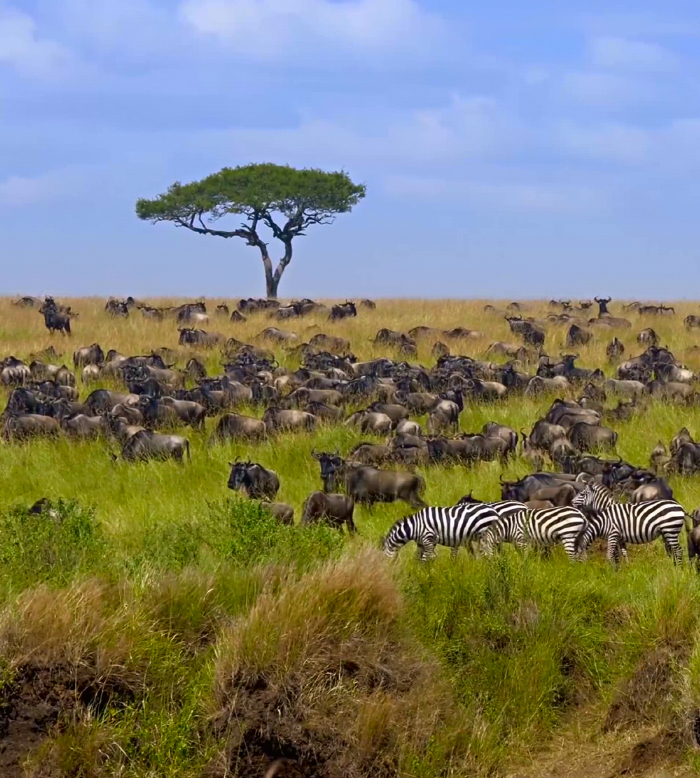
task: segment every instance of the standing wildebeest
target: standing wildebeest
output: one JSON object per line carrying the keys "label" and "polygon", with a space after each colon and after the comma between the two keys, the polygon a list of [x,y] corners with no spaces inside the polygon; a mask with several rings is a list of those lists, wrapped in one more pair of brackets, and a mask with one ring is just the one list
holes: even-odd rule
{"label": "standing wildebeest", "polygon": [[334,305],[331,310],[329,317],[330,320],[338,320],[350,317],[357,317],[356,305],[352,302],[346,302],[342,304]]}
{"label": "standing wildebeest", "polygon": [[98,343],[93,343],[91,346],[83,347],[76,350],[73,355],[73,361],[75,368],[90,365],[102,365],[105,361],[105,356],[103,351]]}
{"label": "standing wildebeest", "polygon": [[425,505],[420,496],[424,489],[424,482],[421,477],[412,473],[380,470],[370,466],[348,463],[336,454],[323,453],[313,455],[319,460],[325,493],[333,492],[337,484],[343,484],[348,495],[352,497],[356,503],[365,503],[371,505],[377,502],[392,502],[396,500],[404,500],[414,507],[421,507]]}
{"label": "standing wildebeest", "polygon": [[274,499],[280,487],[280,482],[276,473],[263,467],[259,464],[248,461],[229,463],[231,470],[227,485],[229,489],[243,492],[249,499]]}
{"label": "standing wildebeest", "polygon": [[44,303],[38,311],[44,315],[45,324],[46,328],[52,333],[56,331],[69,335],[71,334],[70,317],[70,308],[65,312],[60,312],[58,306],[52,297],[47,297]]}
{"label": "standing wildebeest", "polygon": [[341,494],[330,494],[320,491],[315,491],[306,500],[303,507],[301,523],[305,525],[319,522],[323,520],[332,527],[341,530],[344,524],[350,533],[356,533],[356,528],[353,520],[354,506],[354,500],[349,496]]}
{"label": "standing wildebeest", "polygon": [[625,350],[624,344],[616,337],[611,341],[606,348],[606,354],[609,360],[613,361],[612,360],[620,357],[624,354]]}
{"label": "standing wildebeest", "polygon": [[700,571],[700,509],[696,509],[692,515],[692,527],[685,526],[688,531],[687,544],[688,542],[688,552],[689,562],[693,565],[693,559],[697,571]]}

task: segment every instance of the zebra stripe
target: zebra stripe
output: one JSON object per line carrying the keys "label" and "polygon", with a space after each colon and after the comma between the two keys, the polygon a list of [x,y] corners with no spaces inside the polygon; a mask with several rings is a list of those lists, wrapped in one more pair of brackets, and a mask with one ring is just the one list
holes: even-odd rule
{"label": "zebra stripe", "polygon": [[467,544],[473,539],[479,539],[488,528],[499,519],[498,513],[487,504],[466,504],[447,507],[426,507],[417,513],[399,520],[390,530],[383,542],[384,553],[389,557],[394,557],[402,546],[411,541],[415,541],[418,547],[421,561],[435,555],[435,545],[447,546],[456,550],[461,546]]}
{"label": "zebra stripe", "polygon": [[578,547],[583,551],[597,538],[602,537],[607,540],[607,556],[610,561],[617,562],[620,553],[624,553],[624,545],[650,543],[662,536],[667,554],[673,558],[675,563],[682,562],[682,551],[679,541],[679,535],[684,525],[685,511],[679,503],[673,500],[663,500],[633,504],[616,502],[608,489],[597,482],[592,482],[574,498],[573,504],[590,511],[590,520],[588,525],[578,540]]}
{"label": "zebra stripe", "polygon": [[510,509],[486,532],[481,546],[485,554],[492,555],[498,545],[504,542],[513,543],[523,550],[528,543],[547,548],[560,543],[571,560],[581,558],[575,542],[587,524],[585,515],[576,508],[569,506],[532,510],[520,504],[519,510]]}

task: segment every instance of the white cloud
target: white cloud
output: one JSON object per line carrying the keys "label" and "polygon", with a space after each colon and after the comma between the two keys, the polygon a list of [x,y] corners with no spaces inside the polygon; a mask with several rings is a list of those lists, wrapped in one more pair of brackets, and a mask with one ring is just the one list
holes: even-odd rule
{"label": "white cloud", "polygon": [[10,7],[0,8],[0,65],[5,64],[12,67],[23,76],[46,79],[54,78],[62,74],[70,61],[70,55],[67,49],[55,42],[38,37],[34,20],[29,15]]}
{"label": "white cloud", "polygon": [[494,99],[477,96],[468,97],[454,96],[449,103],[440,107],[413,111],[391,116],[382,123],[373,117],[370,127],[361,117],[342,121],[330,121],[317,118],[308,118],[295,127],[268,129],[255,128],[205,132],[200,143],[209,150],[219,149],[226,154],[232,148],[244,148],[250,158],[286,160],[293,164],[333,166],[360,165],[369,170],[384,170],[397,166],[451,165],[457,162],[500,158],[518,143],[524,143],[525,131],[518,127],[518,119],[505,115],[502,105]]}
{"label": "white cloud", "polygon": [[184,0],[180,8],[181,18],[199,33],[215,36],[229,44],[235,51],[262,59],[278,59],[292,52],[301,53],[313,52],[318,42],[355,50],[385,54],[401,49],[417,54],[425,51],[442,31],[442,23],[438,18],[423,11],[414,0],[344,0],[340,3],[329,0]]}
{"label": "white cloud", "polygon": [[601,68],[631,70],[641,70],[655,72],[674,71],[678,64],[678,59],[672,52],[660,45],[656,44],[616,37],[598,37],[591,42],[591,58],[594,65]]}
{"label": "white cloud", "polygon": [[387,191],[396,196],[416,198],[420,200],[440,200],[457,198],[473,209],[485,208],[490,211],[503,210],[525,212],[576,213],[598,210],[604,207],[606,198],[602,191],[593,187],[553,183],[522,183],[513,181],[497,182],[472,181],[404,176],[389,176],[386,182]]}
{"label": "white cloud", "polygon": [[620,75],[608,73],[579,71],[566,73],[563,80],[563,89],[566,96],[579,102],[591,105],[616,105],[648,99],[654,91],[650,85]]}
{"label": "white cloud", "polygon": [[557,133],[560,144],[564,149],[577,155],[593,158],[626,163],[642,163],[649,160],[653,145],[652,133],[646,129],[622,124],[608,123],[591,126],[584,126],[571,122],[563,122]]}
{"label": "white cloud", "polygon": [[0,204],[4,207],[20,207],[32,205],[50,200],[61,192],[60,181],[53,174],[34,178],[30,177],[11,176],[0,182]]}

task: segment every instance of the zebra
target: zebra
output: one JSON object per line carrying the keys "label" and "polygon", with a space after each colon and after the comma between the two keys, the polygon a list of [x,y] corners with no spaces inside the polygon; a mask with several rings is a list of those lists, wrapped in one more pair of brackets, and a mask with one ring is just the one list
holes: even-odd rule
{"label": "zebra", "polygon": [[451,546],[454,555],[461,545],[468,545],[472,539],[480,539],[488,528],[501,517],[491,506],[484,504],[459,504],[451,507],[427,507],[415,514],[402,518],[393,525],[382,544],[385,555],[391,558],[397,554],[400,548],[410,541],[415,541],[419,551],[419,558],[423,561],[435,555],[435,545]]}
{"label": "zebra", "polygon": [[559,543],[563,545],[567,556],[572,560],[580,560],[582,556],[577,547],[577,539],[587,524],[586,516],[576,507],[566,506],[543,509],[530,509],[519,503],[520,509],[510,508],[485,532],[482,544],[482,549],[485,555],[492,556],[499,543],[508,542],[514,543],[519,549],[524,549],[529,542],[546,549]]}
{"label": "zebra", "polygon": [[673,500],[662,500],[633,504],[615,502],[611,491],[603,485],[596,482],[590,482],[587,487],[574,498],[572,505],[589,510],[590,515],[588,524],[577,541],[577,546],[582,552],[599,536],[607,539],[607,559],[617,564],[620,554],[626,556],[625,545],[649,543],[662,536],[667,554],[673,558],[676,564],[682,562],[682,551],[678,539],[685,522],[685,511],[679,503]]}

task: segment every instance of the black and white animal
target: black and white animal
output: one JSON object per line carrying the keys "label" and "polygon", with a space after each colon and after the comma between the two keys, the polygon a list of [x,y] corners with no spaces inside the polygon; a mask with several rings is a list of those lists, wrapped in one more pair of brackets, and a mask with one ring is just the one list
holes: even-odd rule
{"label": "black and white animal", "polygon": [[528,543],[547,549],[555,545],[561,544],[570,560],[577,560],[582,557],[577,545],[577,539],[587,524],[586,517],[579,509],[569,506],[548,508],[531,510],[522,505],[519,510],[508,511],[485,533],[482,544],[483,553],[489,557],[502,542],[514,543],[517,547],[524,549]]}
{"label": "black and white animal", "polygon": [[422,561],[434,556],[436,544],[451,547],[454,553],[460,546],[467,545],[473,540],[479,540],[492,524],[499,520],[499,514],[488,504],[459,504],[451,507],[427,507],[415,514],[403,518],[396,522],[383,541],[383,551],[389,557],[394,557],[400,549],[410,541],[415,541],[418,547],[419,557]]}
{"label": "black and white animal", "polygon": [[578,548],[582,553],[597,538],[601,537],[607,539],[607,558],[616,564],[626,544],[640,544],[652,542],[662,536],[667,553],[679,564],[682,560],[682,552],[679,542],[679,534],[684,525],[685,515],[683,507],[674,500],[663,500],[634,504],[618,503],[614,501],[612,492],[603,485],[593,481],[573,499],[573,505],[587,511],[590,520],[576,543]]}

